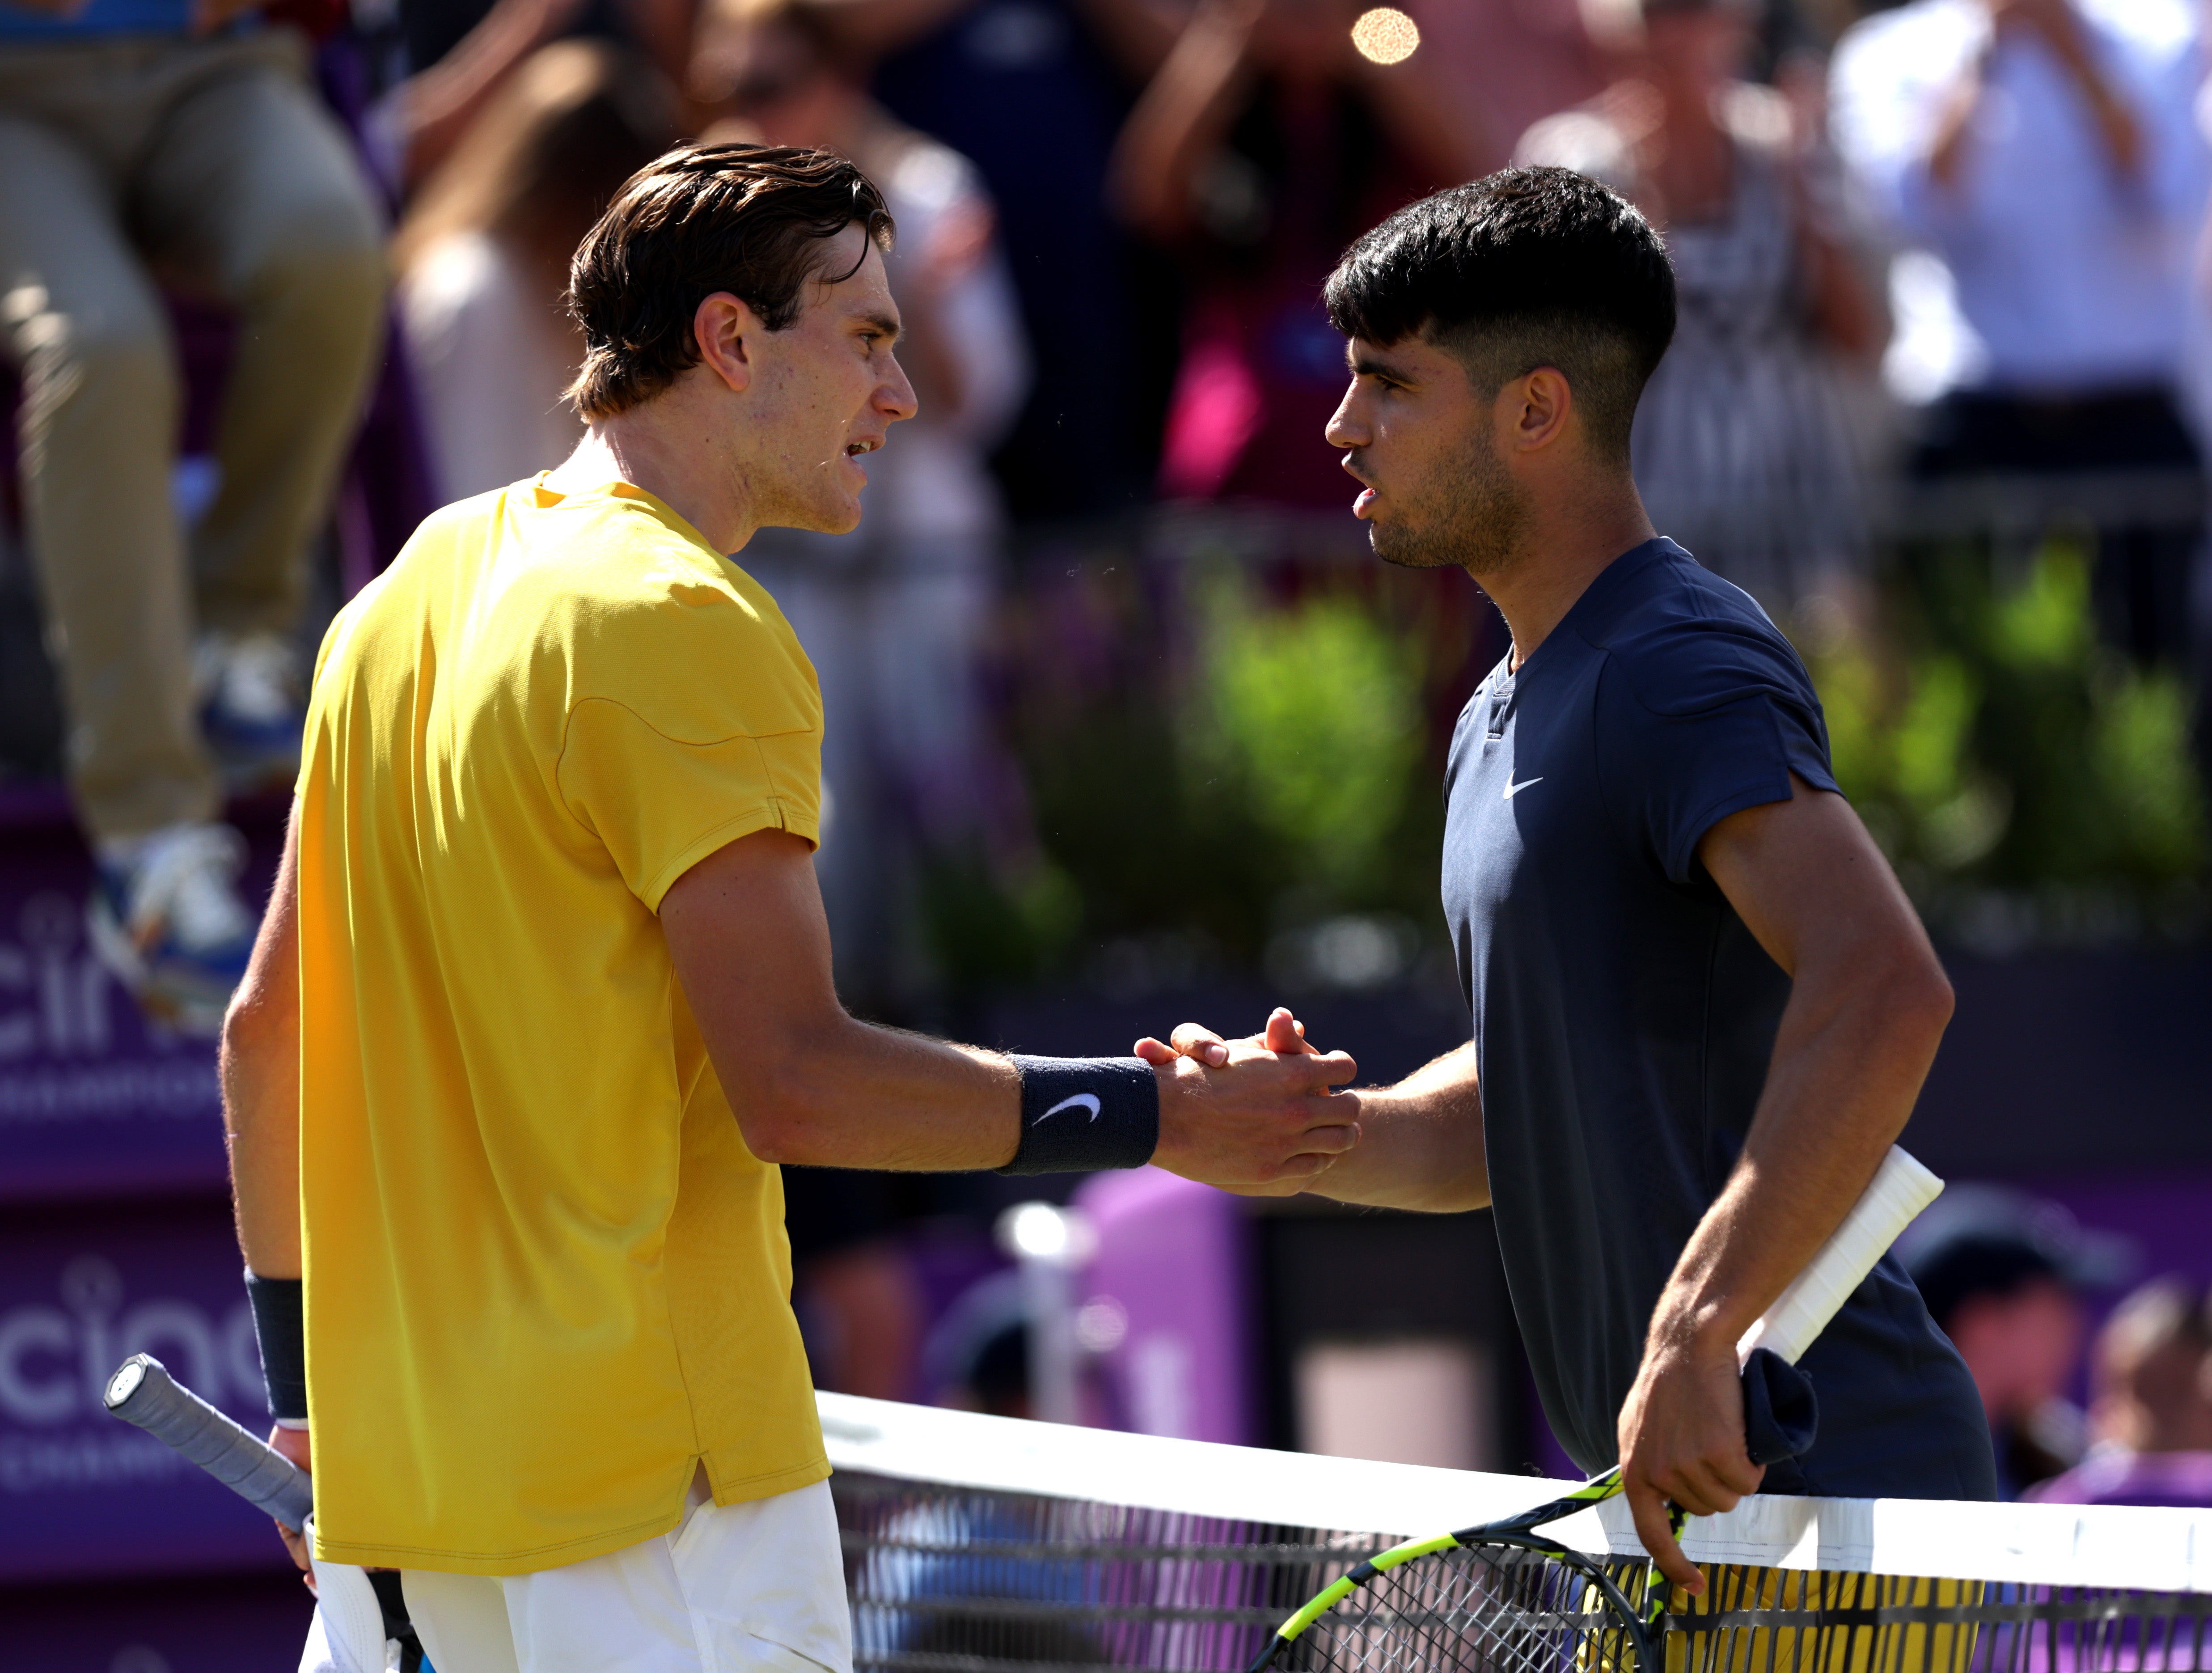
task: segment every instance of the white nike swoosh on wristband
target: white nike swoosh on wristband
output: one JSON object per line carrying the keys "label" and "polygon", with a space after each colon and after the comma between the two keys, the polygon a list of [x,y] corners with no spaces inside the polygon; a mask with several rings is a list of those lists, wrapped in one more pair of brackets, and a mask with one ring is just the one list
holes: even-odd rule
{"label": "white nike swoosh on wristband", "polygon": [[1091,1121],[1095,1122],[1101,1111],[1101,1101],[1097,1094],[1083,1093],[1067,1098],[1040,1115],[1031,1125],[1038,1125],[1056,1114],[1073,1107],[1086,1108]]}

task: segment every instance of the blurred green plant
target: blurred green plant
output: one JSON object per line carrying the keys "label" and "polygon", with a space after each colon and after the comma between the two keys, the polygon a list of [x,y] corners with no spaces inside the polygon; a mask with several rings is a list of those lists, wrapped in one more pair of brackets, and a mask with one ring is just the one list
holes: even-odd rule
{"label": "blurred green plant", "polygon": [[920,896],[922,926],[939,978],[956,991],[972,992],[1006,979],[1034,976],[1060,963],[1083,925],[1083,901],[1073,879],[1046,854],[1030,855],[994,867],[981,854],[933,855],[924,865]]}
{"label": "blurred green plant", "polygon": [[1217,822],[1248,817],[1267,836],[1278,862],[1321,907],[1339,910],[1376,903],[1386,894],[1390,837],[1399,828],[1425,752],[1420,659],[1367,609],[1352,598],[1321,596],[1285,609],[1267,610],[1240,577],[1222,575],[1202,589],[1200,619],[1209,624],[1178,733],[1183,776],[1194,806]]}
{"label": "blurred green plant", "polygon": [[1425,922],[1435,917],[1442,808],[1427,710],[1431,671],[1419,635],[1355,586],[1310,585],[1286,599],[1261,585],[1253,568],[1223,557],[1159,573],[1092,564],[1037,590],[1028,607],[1051,618],[1018,615],[1010,636],[1033,659],[1015,675],[1007,718],[1029,800],[1038,851],[1011,867],[946,857],[925,879],[928,939],[945,976],[967,990],[1068,974],[1116,946],[1190,969],[1257,969],[1272,936],[1336,913],[1383,912]]}
{"label": "blurred green plant", "polygon": [[1920,554],[1898,644],[1885,648],[1846,636],[1809,658],[1826,710],[1838,778],[1923,902],[1948,890],[2100,890],[2152,910],[2176,888],[2200,882],[2209,866],[2207,797],[2190,745],[2187,690],[2176,673],[2136,666],[2098,642],[2091,604],[2087,539],[2062,532],[2045,539],[2015,577],[1994,581],[1985,553],[1964,548]]}

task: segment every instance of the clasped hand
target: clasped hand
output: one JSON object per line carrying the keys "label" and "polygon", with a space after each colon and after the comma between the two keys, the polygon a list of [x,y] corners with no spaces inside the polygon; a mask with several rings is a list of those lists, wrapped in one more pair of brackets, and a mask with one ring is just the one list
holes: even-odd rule
{"label": "clasped hand", "polygon": [[1153,1066],[1162,1085],[1160,1140],[1154,1163],[1165,1169],[1239,1194],[1289,1195],[1308,1189],[1359,1140],[1358,1094],[1338,1091],[1358,1074],[1355,1061],[1341,1051],[1322,1054],[1304,1041],[1302,1028],[1286,1010],[1277,1009],[1260,1035],[1230,1043],[1196,1024],[1177,1027],[1169,1044],[1150,1036],[1136,1043],[1134,1054]]}

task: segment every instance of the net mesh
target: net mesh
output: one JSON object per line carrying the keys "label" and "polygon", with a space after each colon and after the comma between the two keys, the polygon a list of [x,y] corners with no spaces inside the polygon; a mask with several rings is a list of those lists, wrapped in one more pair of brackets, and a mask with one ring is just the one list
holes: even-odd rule
{"label": "net mesh", "polygon": [[[1242,1673],[1293,1610],[1361,1561],[1395,1542],[1382,1536],[1132,1508],[1085,1500],[967,1488],[843,1469],[833,1479],[854,1610],[855,1669],[918,1673],[1034,1673],[1111,1665],[1177,1673]],[[1648,1642],[1668,1673],[2212,1673],[2212,1595],[1733,1567],[1714,1567],[1705,1599],[1671,1593]],[[1626,1673],[1638,1658],[1588,1573],[1529,1553],[1496,1548],[1418,1560],[1352,1594],[1278,1660],[1292,1673],[1418,1673],[1419,1670],[1481,1670],[1483,1673]],[[1592,1561],[1638,1610],[1647,1609],[1645,1564],[1616,1557]]]}

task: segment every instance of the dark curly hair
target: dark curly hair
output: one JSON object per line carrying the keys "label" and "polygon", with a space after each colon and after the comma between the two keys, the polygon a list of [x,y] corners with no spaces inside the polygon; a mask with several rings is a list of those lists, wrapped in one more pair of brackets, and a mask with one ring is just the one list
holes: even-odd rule
{"label": "dark curly hair", "polygon": [[786,330],[800,313],[805,285],[818,277],[837,283],[852,272],[827,275],[828,240],[857,222],[877,246],[889,252],[896,228],[881,193],[852,162],[829,153],[801,148],[730,143],[678,148],[633,174],[580,246],[572,259],[567,307],[585,332],[585,357],[566,396],[586,422],[606,419],[653,398],[701,358],[692,325],[700,301],[725,290],[748,302],[771,332]]}
{"label": "dark curly hair", "polygon": [[1592,444],[1606,455],[1625,459],[1640,392],[1671,342],[1677,319],[1674,272],[1660,235],[1635,208],[1597,181],[1556,167],[1509,169],[1433,195],[1401,209],[1352,244],[1327,282],[1323,295],[1331,320],[1341,332],[1382,346],[1417,335],[1455,354],[1491,390],[1541,365],[1564,374],[1582,405]]}

